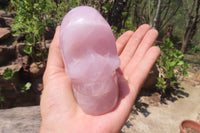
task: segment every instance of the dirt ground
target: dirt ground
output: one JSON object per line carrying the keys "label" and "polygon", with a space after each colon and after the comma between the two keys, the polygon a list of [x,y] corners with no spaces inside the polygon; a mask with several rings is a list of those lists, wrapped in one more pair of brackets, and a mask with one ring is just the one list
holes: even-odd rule
{"label": "dirt ground", "polygon": [[150,96],[141,96],[139,100],[137,101],[136,105],[139,104],[139,109],[137,109],[133,110],[129,117],[129,118],[122,130],[121,133],[178,133],[180,132],[179,128],[179,124],[180,124],[182,120],[187,119],[193,120],[199,122],[200,122],[200,82],[198,81],[193,80],[193,73],[189,72],[189,77],[180,82],[180,89],[178,89],[172,97],[168,99],[165,103],[161,103],[160,100],[160,94],[156,93],[156,92],[151,94]]}

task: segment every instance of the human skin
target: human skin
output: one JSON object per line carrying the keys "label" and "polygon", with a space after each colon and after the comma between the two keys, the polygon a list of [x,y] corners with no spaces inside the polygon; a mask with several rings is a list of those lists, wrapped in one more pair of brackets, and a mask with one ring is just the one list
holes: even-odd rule
{"label": "human skin", "polygon": [[40,130],[40,133],[115,133],[119,132],[124,124],[128,118],[130,112],[141,87],[153,65],[160,54],[160,49],[153,45],[158,35],[158,33],[155,29],[151,29],[149,25],[145,24],[138,28],[135,32],[129,31],[126,32],[119,37],[116,42],[118,55],[120,59],[121,63],[120,67],[116,71],[117,75],[119,90],[119,99],[118,104],[116,108],[110,112],[100,115],[95,116],[84,113],[74,98],[72,89],[71,84],[71,80],[65,72],[64,65],[60,49],[59,38],[59,33],[60,27],[57,27],[55,35],[53,40],[50,46],[48,60],[46,69],[43,78],[44,89],[42,93],[40,106],[42,119]]}

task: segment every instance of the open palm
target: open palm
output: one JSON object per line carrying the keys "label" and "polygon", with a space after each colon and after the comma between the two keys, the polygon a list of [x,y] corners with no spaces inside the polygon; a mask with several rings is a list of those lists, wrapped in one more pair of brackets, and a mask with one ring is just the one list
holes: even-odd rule
{"label": "open palm", "polygon": [[65,72],[62,57],[59,46],[59,26],[57,29],[54,38],[50,47],[49,54],[46,71],[43,78],[44,84],[44,89],[42,93],[41,102],[41,109],[42,121],[40,131],[40,133],[75,133],[85,133],[112,133],[119,132],[122,127],[126,121],[136,98],[138,93],[150,70],[160,53],[160,49],[158,47],[152,46],[157,37],[158,33],[156,30],[152,29],[146,24],[139,27],[135,32],[129,31],[125,32],[122,36],[120,36],[116,42],[118,54],[121,61],[121,66],[117,69],[117,74],[119,85],[120,96],[118,106],[112,111],[108,113],[102,115],[94,116],[85,114],[77,103],[73,95],[70,79]]}

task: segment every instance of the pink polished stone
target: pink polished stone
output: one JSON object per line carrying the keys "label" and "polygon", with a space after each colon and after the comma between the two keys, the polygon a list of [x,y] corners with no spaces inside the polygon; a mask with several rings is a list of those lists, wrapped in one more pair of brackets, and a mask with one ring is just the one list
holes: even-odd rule
{"label": "pink polished stone", "polygon": [[62,22],[60,32],[60,45],[63,56],[65,67],[66,72],[72,80],[72,86],[75,98],[83,110],[85,112],[92,115],[97,115],[106,113],[113,110],[117,103],[118,99],[118,89],[117,82],[115,74],[115,70],[119,67],[120,61],[118,57],[115,43],[115,39],[113,35],[112,31],[109,25],[101,15],[98,11],[91,7],[84,6],[80,6],[73,9],[65,16]]}

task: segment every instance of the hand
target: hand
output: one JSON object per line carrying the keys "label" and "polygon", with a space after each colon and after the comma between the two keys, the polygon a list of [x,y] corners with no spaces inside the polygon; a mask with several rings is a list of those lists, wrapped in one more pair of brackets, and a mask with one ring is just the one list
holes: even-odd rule
{"label": "hand", "polygon": [[41,109],[42,121],[40,131],[40,133],[85,133],[112,133],[119,132],[122,127],[126,121],[139,91],[148,74],[160,53],[160,49],[152,45],[156,39],[159,33],[145,24],[139,27],[135,32],[129,31],[125,32],[116,42],[118,54],[121,61],[121,66],[117,71],[118,83],[119,81],[120,96],[118,106],[112,111],[108,113],[102,115],[96,116],[89,115],[84,113],[79,106],[74,98],[70,79],[65,72],[62,57],[59,46],[59,31],[60,27],[57,28],[55,35],[50,47],[48,60],[46,70],[43,78],[44,84],[44,89],[42,93],[41,100]]}

